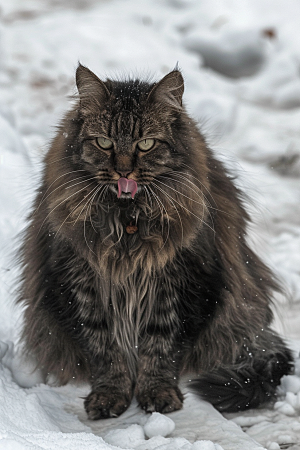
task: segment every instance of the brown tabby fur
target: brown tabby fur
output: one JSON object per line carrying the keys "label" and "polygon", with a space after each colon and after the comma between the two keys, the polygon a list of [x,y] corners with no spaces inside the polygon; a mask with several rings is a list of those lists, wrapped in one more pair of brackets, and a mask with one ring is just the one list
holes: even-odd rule
{"label": "brown tabby fur", "polygon": [[[59,384],[83,380],[91,382],[93,392],[84,400],[87,413],[91,419],[118,416],[128,407],[134,393],[144,410],[167,412],[181,408],[183,398],[178,386],[179,375],[187,370],[195,372],[199,378],[194,387],[221,410],[232,410],[257,405],[273,396],[280,377],[290,370],[291,356],[281,339],[268,328],[272,318],[270,292],[278,287],[269,270],[247,245],[244,233],[248,218],[240,199],[240,194],[220,162],[215,159],[193,121],[182,106],[183,78],[178,70],[169,73],[158,83],[151,84],[137,80],[101,82],[89,69],[79,65],[76,76],[79,99],[64,119],[45,159],[44,173],[27,230],[22,254],[23,280],[20,301],[26,306],[23,338],[29,351],[35,355],[46,376],[54,374]],[[120,176],[135,180],[139,190],[133,200],[127,193],[117,198],[117,184]],[[137,143],[144,139],[155,139],[155,146],[148,151],[139,151]],[[96,139],[102,136],[113,141],[113,149],[100,149]],[[224,385],[229,379],[235,379],[233,392]],[[249,377],[254,380],[250,390],[243,385]],[[132,226],[130,234],[125,230]]]}

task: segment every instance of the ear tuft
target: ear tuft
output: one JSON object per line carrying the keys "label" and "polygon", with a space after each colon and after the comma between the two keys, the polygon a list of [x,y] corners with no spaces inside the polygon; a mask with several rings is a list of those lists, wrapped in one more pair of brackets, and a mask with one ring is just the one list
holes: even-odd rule
{"label": "ear tuft", "polygon": [[152,99],[158,102],[165,103],[169,106],[177,110],[182,108],[182,98],[184,91],[184,81],[181,73],[177,68],[168,74],[153,87],[148,96],[148,100]]}
{"label": "ear tuft", "polygon": [[94,112],[96,107],[99,111],[99,109],[103,108],[103,105],[109,100],[110,94],[104,82],[99,79],[91,70],[84,66],[79,63],[78,67],[76,71],[76,83],[80,99],[80,106],[83,112],[91,111],[91,108]]}

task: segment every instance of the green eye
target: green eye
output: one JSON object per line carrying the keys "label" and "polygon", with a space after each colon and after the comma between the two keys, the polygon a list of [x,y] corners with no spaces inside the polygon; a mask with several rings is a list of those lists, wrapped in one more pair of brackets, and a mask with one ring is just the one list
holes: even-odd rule
{"label": "green eye", "polygon": [[109,149],[113,147],[113,143],[112,141],[108,139],[103,137],[100,137],[96,139],[98,145],[103,149]]}
{"label": "green eye", "polygon": [[144,139],[139,142],[138,143],[137,145],[140,150],[143,151],[147,151],[151,149],[154,145],[155,144],[155,140],[150,138],[148,139]]}

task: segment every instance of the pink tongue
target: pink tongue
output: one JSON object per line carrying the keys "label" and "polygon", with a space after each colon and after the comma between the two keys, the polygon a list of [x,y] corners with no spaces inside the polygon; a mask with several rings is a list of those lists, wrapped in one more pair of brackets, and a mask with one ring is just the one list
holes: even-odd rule
{"label": "pink tongue", "polygon": [[129,179],[122,177],[118,179],[118,198],[121,196],[122,192],[127,193],[131,192],[131,196],[133,199],[137,191],[137,185],[136,181],[132,179]]}

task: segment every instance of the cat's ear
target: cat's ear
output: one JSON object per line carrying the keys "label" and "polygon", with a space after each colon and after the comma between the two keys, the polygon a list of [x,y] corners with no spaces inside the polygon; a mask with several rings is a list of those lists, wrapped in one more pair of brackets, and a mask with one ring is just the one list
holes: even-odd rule
{"label": "cat's ear", "polygon": [[80,64],[79,65],[76,72],[76,83],[80,99],[80,107],[83,113],[86,112],[98,112],[108,100],[110,96],[110,93],[103,81],[102,81],[91,71],[86,67]]}
{"label": "cat's ear", "polygon": [[176,109],[181,109],[182,105],[182,98],[184,90],[184,81],[182,75],[180,71],[175,69],[168,74],[153,87],[148,96],[148,100],[155,100],[153,101],[164,103]]}

